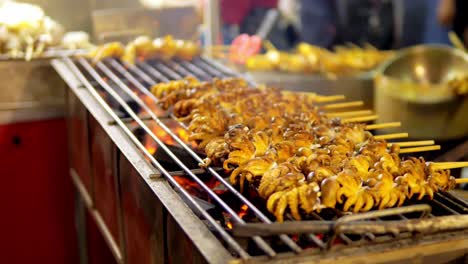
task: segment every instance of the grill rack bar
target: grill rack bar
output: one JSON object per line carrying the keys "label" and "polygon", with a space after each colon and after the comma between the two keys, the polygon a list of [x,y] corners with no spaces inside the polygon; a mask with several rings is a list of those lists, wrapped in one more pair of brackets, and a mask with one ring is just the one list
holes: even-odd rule
{"label": "grill rack bar", "polygon": [[85,86],[91,94],[103,108],[115,121],[123,130],[125,133],[150,161],[166,178],[174,187],[190,204],[200,214],[206,219],[224,240],[228,245],[232,249],[243,259],[248,259],[252,257],[240,246],[238,242],[234,239],[218,224],[216,220],[201,207],[195,200],[170,174],[146,149],[138,139],[127,127],[107,103],[99,94],[74,63],[73,61],[68,58],[62,58],[65,62],[73,71],[77,77]]}

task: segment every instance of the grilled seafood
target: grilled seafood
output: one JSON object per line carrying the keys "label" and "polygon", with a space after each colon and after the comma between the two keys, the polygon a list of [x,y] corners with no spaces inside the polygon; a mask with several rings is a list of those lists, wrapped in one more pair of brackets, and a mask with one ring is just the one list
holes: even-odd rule
{"label": "grilled seafood", "polygon": [[434,193],[440,189],[453,189],[454,181],[448,170],[438,170],[422,159],[412,158],[401,160],[399,156],[399,147],[395,143],[389,148],[386,141],[376,139],[366,130],[364,125],[352,123],[341,123],[340,119],[330,119],[316,107],[314,96],[306,96],[282,92],[276,89],[268,90],[264,87],[252,88],[243,79],[214,80],[208,83],[189,78],[164,84],[157,84],[152,89],[152,93],[161,100],[163,107],[167,109],[173,106],[174,114],[188,124],[188,128],[191,133],[190,139],[196,141],[207,156],[202,167],[211,164],[222,165],[227,171],[231,171],[230,182],[234,185],[239,185],[242,192],[247,183],[258,191],[259,195],[267,201],[267,209],[276,216],[277,221],[283,221],[285,212],[290,212],[294,219],[301,219],[301,212],[306,214],[329,207],[355,212],[399,206],[416,194],[418,199],[426,197],[432,199]]}
{"label": "grilled seafood", "polygon": [[264,198],[267,198],[274,193],[279,191],[283,191],[289,189],[294,186],[299,182],[304,182],[306,177],[295,168],[293,164],[286,162],[278,165],[274,163],[272,167],[271,165],[268,170],[266,170],[261,179],[260,184],[258,190],[259,195]]}
{"label": "grilled seafood", "polygon": [[[209,166],[212,162],[213,160],[216,161],[224,162],[224,158],[229,154],[229,150],[228,145],[224,139],[223,137],[218,137],[213,139],[208,143],[206,144],[205,148],[205,152],[207,156],[208,157],[203,160],[203,162],[202,166]],[[216,164],[214,165],[220,165],[218,164],[214,163]]]}
{"label": "grilled seafood", "polygon": [[201,51],[198,45],[194,42],[179,40],[175,40],[170,34],[162,38],[157,38],[153,40],[146,36],[140,36],[126,45],[125,46],[121,43],[117,42],[108,43],[98,47],[93,51],[88,54],[88,55],[95,63],[105,58],[112,57],[120,58],[123,61],[131,65],[135,64],[135,63],[138,58],[150,58],[159,57],[165,59],[169,59],[174,57],[181,58],[185,60],[190,60],[199,55]]}
{"label": "grilled seafood", "polygon": [[406,186],[401,184],[395,183],[392,175],[385,171],[377,176],[377,181],[373,187],[371,188],[374,193],[374,197],[376,197],[377,203],[375,203],[379,205],[379,209],[387,208],[396,206],[401,206],[407,197],[407,193]]}
{"label": "grilled seafood", "polygon": [[451,176],[449,170],[434,170],[432,166],[425,163],[424,159],[411,157],[401,163],[401,170],[400,172],[401,176],[396,177],[395,181],[400,184],[407,186],[408,190],[408,198],[412,198],[416,194],[418,194],[417,200],[420,200],[427,195],[431,200],[433,198],[434,192],[437,192],[439,188],[445,190],[453,188],[456,180]]}
{"label": "grilled seafood", "polygon": [[157,50],[153,45],[152,41],[149,37],[145,36],[139,36],[134,40],[126,45],[125,48],[124,53],[121,57],[121,60],[126,62],[129,64],[133,65],[138,57],[148,58],[151,57],[155,56],[157,54]]}
{"label": "grilled seafood", "polygon": [[321,190],[323,198],[322,201],[324,206],[334,208],[338,204],[343,204],[343,210],[348,211],[352,208],[352,212],[366,211],[370,210],[375,204],[375,198],[369,187],[364,185],[363,181],[360,178],[355,172],[348,170],[339,173],[335,176],[328,177],[321,182]]}
{"label": "grilled seafood", "polygon": [[231,174],[230,179],[231,183],[239,182],[241,191],[243,191],[244,181],[246,180],[252,183],[260,178],[263,178],[263,175],[270,169],[276,166],[276,162],[268,157],[263,157],[261,158],[256,158],[250,159],[240,166],[235,169]]}
{"label": "grilled seafood", "polygon": [[91,58],[92,58],[93,63],[97,63],[97,62],[109,57],[119,57],[123,56],[125,52],[125,48],[121,43],[117,42],[113,42],[97,47],[87,55]]}
{"label": "grilled seafood", "polygon": [[283,222],[286,208],[290,208],[289,209],[293,218],[297,220],[301,220],[301,216],[299,212],[299,208],[303,209],[306,213],[310,213],[321,209],[320,201],[319,196],[320,198],[319,186],[314,182],[310,183],[299,183],[291,189],[282,191],[276,192],[269,197],[267,201],[267,209],[274,214],[278,222]]}
{"label": "grilled seafood", "polygon": [[25,3],[21,3],[13,1],[3,1],[0,6],[0,53],[5,54],[12,58],[20,58],[28,61],[34,58],[40,57],[50,47],[71,48],[63,43],[64,38],[64,27],[45,14],[43,9],[36,5]]}
{"label": "grilled seafood", "polygon": [[352,75],[367,71],[374,69],[394,53],[390,51],[380,51],[369,45],[364,47],[350,46],[340,46],[336,47],[334,52],[315,46],[305,43],[300,43],[297,47],[295,53],[286,53],[275,50],[269,50],[264,54],[255,55],[247,59],[245,65],[247,69],[257,71],[264,71],[279,70],[287,72],[300,73],[319,72],[325,75],[333,76],[340,75]]}

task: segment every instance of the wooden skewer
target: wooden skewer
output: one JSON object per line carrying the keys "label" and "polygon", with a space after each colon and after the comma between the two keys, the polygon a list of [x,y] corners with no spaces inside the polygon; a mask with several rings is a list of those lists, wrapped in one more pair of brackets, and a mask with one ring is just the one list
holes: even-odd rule
{"label": "wooden skewer", "polygon": [[404,153],[421,152],[429,151],[440,150],[441,148],[441,146],[439,145],[435,145],[433,146],[428,146],[418,147],[406,148],[400,149],[400,153]]}
{"label": "wooden skewer", "polygon": [[378,119],[378,115],[369,115],[371,116],[366,116],[358,117],[343,119],[342,120],[343,123],[356,122],[364,122],[373,121]]}
{"label": "wooden skewer", "polygon": [[386,128],[390,128],[399,127],[401,126],[401,122],[388,122],[390,123],[386,123],[376,124],[368,125],[364,128],[367,130],[372,130]]}
{"label": "wooden skewer", "polygon": [[392,133],[394,134],[378,135],[374,136],[374,138],[380,140],[384,139],[386,140],[390,139],[405,138],[409,137],[409,134],[407,133]]}
{"label": "wooden skewer", "polygon": [[461,184],[468,183],[468,178],[457,178],[456,180],[455,178],[455,183],[457,184]]}
{"label": "wooden skewer", "polygon": [[466,162],[431,162],[431,165],[436,169],[448,169],[461,168],[468,167],[468,161],[464,161]]}
{"label": "wooden skewer", "polygon": [[[320,96],[316,93],[312,92],[296,91],[282,91],[281,93],[285,95],[300,95],[304,96],[309,97],[314,100],[316,100],[316,98],[324,97],[325,96]],[[340,98],[342,97],[340,94]],[[344,96],[343,97],[344,99]]]}
{"label": "wooden skewer", "polygon": [[289,94],[299,94],[308,96],[312,96],[314,97],[318,96],[317,93],[313,92],[303,91],[298,91],[286,90],[282,90],[281,93],[286,95]]}
{"label": "wooden skewer", "polygon": [[330,104],[322,106],[323,109],[337,109],[341,108],[354,107],[361,106],[365,103],[362,101],[351,101],[353,102],[348,102],[340,103]]}
{"label": "wooden skewer", "polygon": [[325,96],[319,95],[313,92],[295,91],[282,91],[283,94],[298,94],[312,97],[313,101],[317,102],[318,103],[325,103],[343,100],[346,99],[345,95],[333,95]]}
{"label": "wooden skewer", "polygon": [[327,113],[326,116],[331,117],[342,117],[340,118],[349,117],[353,117],[365,115],[372,115],[373,112],[370,110],[358,110],[360,111],[355,111],[339,112]]}
{"label": "wooden skewer", "polygon": [[319,96],[315,98],[314,97],[314,101],[318,103],[322,103],[333,102],[343,100],[347,98],[343,95],[333,95],[331,96]]}
{"label": "wooden skewer", "polygon": [[435,141],[433,140],[427,140],[423,141],[412,141],[400,142],[396,142],[388,143],[388,145],[389,147],[393,145],[398,145],[401,147],[408,147],[425,146],[434,145],[435,143]]}

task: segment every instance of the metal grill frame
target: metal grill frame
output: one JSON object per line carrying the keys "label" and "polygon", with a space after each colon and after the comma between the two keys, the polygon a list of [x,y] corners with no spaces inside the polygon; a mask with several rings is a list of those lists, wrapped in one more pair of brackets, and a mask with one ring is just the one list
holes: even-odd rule
{"label": "metal grill frame", "polygon": [[[75,75],[80,83],[78,87],[87,89],[91,95],[111,118],[108,124],[113,124],[124,132],[131,141],[160,173],[151,173],[153,179],[158,175],[163,175],[192,208],[205,218],[232,250],[242,259],[247,260],[252,258],[229,233],[210,216],[172,176],[171,172],[166,170],[146,149],[140,141],[126,125],[123,121],[100,95],[94,86],[98,85],[117,101],[138,125],[146,131],[152,138],[181,168],[185,173],[196,182],[229,213],[237,224],[241,224],[245,222],[207,186],[198,178],[196,174],[174,155],[160,139],[149,129],[141,118],[122,98],[109,83],[104,80],[88,61],[82,58],[75,62],[68,58],[52,62],[56,64],[65,64]],[[180,79],[185,75],[189,74],[205,80],[214,77],[232,77],[238,75],[227,68],[200,57],[198,67],[188,61],[144,62],[138,64],[138,68],[128,65],[123,65],[113,58],[104,63],[100,62],[94,66],[104,74],[119,88],[142,107],[152,120],[168,134],[197,161],[201,163],[201,158],[166,126],[128,85],[130,82],[139,92],[158,101],[149,91],[147,87],[158,82]],[[250,207],[260,220],[267,224],[272,222],[266,216],[222,177],[215,168],[208,167],[207,171],[224,185],[239,199]],[[257,246],[263,250],[266,256],[274,257],[278,255],[262,237],[252,237]],[[280,239],[289,247],[292,253],[301,253],[302,249],[288,236],[280,234]],[[330,247],[312,235],[311,240],[316,244],[317,248],[325,249]],[[77,65],[88,72],[94,80],[89,80],[78,67]],[[126,78],[125,82],[117,76],[116,71]],[[339,234],[344,241],[349,240],[345,235]],[[367,238],[372,240],[372,234],[365,234]],[[399,217],[404,220],[405,216],[400,213]],[[291,255],[288,253],[281,253],[281,255]],[[205,72],[200,69],[201,64]],[[142,82],[148,83],[146,87]]]}

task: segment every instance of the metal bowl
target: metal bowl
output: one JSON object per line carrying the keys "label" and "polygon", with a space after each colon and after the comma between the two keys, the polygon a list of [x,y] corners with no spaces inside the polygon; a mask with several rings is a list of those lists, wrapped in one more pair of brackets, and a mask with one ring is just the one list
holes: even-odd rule
{"label": "metal bowl", "polygon": [[468,55],[460,51],[447,46],[435,45],[414,46],[403,50],[393,58],[383,64],[375,78],[374,108],[379,116],[379,122],[401,121],[403,129],[409,133],[412,138],[455,139],[468,135],[468,123],[466,119],[468,112],[468,99],[455,96],[445,83],[450,79],[468,74]]}

